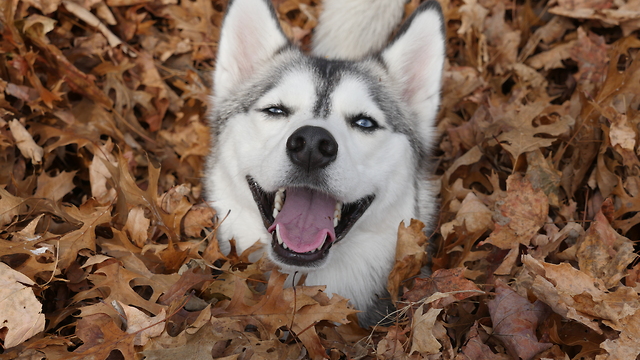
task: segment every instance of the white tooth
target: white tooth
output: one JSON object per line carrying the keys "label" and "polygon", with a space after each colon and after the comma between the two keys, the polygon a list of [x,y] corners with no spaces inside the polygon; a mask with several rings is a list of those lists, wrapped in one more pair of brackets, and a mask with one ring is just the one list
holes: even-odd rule
{"label": "white tooth", "polygon": [[279,210],[277,207],[273,209],[273,213],[272,214],[274,219],[276,218],[279,212]]}
{"label": "white tooth", "polygon": [[324,245],[327,240],[328,236],[328,234],[326,234],[324,239],[323,241],[316,250],[321,250],[322,246]]}
{"label": "white tooth", "polygon": [[338,226],[339,220],[339,218],[338,217],[334,217],[333,222],[333,224],[334,228]]}
{"label": "white tooth", "polygon": [[286,244],[285,246],[281,238],[280,233],[279,224],[277,224],[276,227],[276,237],[279,244],[282,244],[286,249]]}
{"label": "white tooth", "polygon": [[287,245],[284,243],[281,244],[284,249],[288,249]]}
{"label": "white tooth", "polygon": [[278,210],[279,211],[281,210],[283,205],[284,193],[285,189],[280,187],[276,193],[274,200],[274,208]]}

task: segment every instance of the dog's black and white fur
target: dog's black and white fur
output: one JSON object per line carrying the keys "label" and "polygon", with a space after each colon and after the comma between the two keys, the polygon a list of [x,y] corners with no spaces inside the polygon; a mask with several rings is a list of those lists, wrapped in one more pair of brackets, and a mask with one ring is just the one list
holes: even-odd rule
{"label": "dog's black and white fur", "polygon": [[[214,80],[211,120],[213,131],[213,150],[209,156],[205,182],[208,198],[221,218],[229,214],[219,227],[218,236],[222,250],[229,251],[228,239],[235,239],[240,252],[259,241],[270,258],[287,273],[305,272],[307,285],[327,285],[327,293],[337,293],[349,298],[360,311],[361,323],[372,324],[380,318],[377,305],[385,295],[386,280],[394,261],[398,224],[414,217],[430,224],[436,204],[428,157],[435,135],[434,123],[439,104],[445,44],[441,9],[437,2],[424,2],[406,22],[391,42],[379,52],[367,54],[367,49],[376,49],[377,43],[351,50],[348,46],[334,52],[323,50],[337,42],[361,42],[373,36],[345,35],[316,41],[315,57],[306,56],[284,36],[269,0],[232,0],[222,27]],[[360,27],[353,31],[386,35],[391,30],[377,31],[373,22],[360,21]],[[322,18],[318,29],[325,29],[331,22]],[[327,0],[326,8],[335,7],[337,0]],[[368,1],[353,0],[365,9]],[[397,10],[388,16],[398,18]]]}

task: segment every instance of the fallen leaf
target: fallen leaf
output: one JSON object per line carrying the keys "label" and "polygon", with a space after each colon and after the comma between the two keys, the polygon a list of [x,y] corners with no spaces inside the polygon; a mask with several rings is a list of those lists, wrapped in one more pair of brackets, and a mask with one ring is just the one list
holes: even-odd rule
{"label": "fallen leaf", "polygon": [[491,12],[491,16],[485,17],[484,24],[485,31],[483,32],[486,37],[489,47],[495,49],[491,64],[496,74],[504,74],[508,67],[516,62],[518,51],[518,47],[521,40],[521,32],[512,28],[505,20],[506,6],[501,2],[496,2],[493,6]]}
{"label": "fallen leaf", "polygon": [[409,355],[405,353],[403,344],[407,342],[408,340],[406,333],[409,329],[403,329],[396,326],[391,326],[388,330],[386,336],[377,344],[376,353],[377,357],[383,359],[409,359]]}
{"label": "fallen leaf", "polygon": [[431,354],[435,354],[440,351],[441,345],[433,334],[433,330],[438,316],[442,310],[430,307],[425,311],[425,304],[422,304],[417,310],[412,320],[411,327],[412,333],[413,335],[410,353],[418,352],[422,355]]}
{"label": "fallen leaf", "polygon": [[607,359],[611,360],[616,359],[630,359],[637,358],[640,353],[640,311],[636,311],[635,313],[620,320],[622,330],[617,339],[608,339],[601,343],[601,348],[607,351],[608,356],[602,355],[597,355],[595,360],[602,360]]}
{"label": "fallen leaf", "polygon": [[491,210],[481,201],[478,198],[473,192],[469,192],[462,202],[454,220],[441,226],[441,235],[446,238],[446,237],[453,232],[455,227],[465,225],[466,229],[471,233],[484,231],[492,228],[493,226]]}
{"label": "fallen leaf", "polygon": [[475,0],[465,0],[463,5],[458,9],[461,17],[461,25],[457,32],[461,35],[467,35],[471,30],[481,33],[484,29],[484,21],[489,13],[489,11]]}
{"label": "fallen leaf", "polygon": [[507,189],[506,196],[501,200],[496,203],[496,211],[494,215],[495,225],[495,229],[487,240],[480,244],[487,243],[492,244],[502,249],[510,249],[520,244],[529,245],[532,238],[544,224],[546,220],[548,211],[548,201],[547,197],[542,190],[535,190],[529,181],[516,175],[512,175],[507,180]]}
{"label": "fallen leaf", "polygon": [[419,273],[426,259],[426,252],[425,247],[428,240],[424,232],[425,225],[421,222],[411,218],[410,226],[405,227],[404,222],[401,222],[398,229],[398,238],[396,248],[396,261],[388,277],[387,289],[394,304],[397,300],[400,287],[403,280]]}
{"label": "fallen leaf", "polygon": [[215,211],[206,203],[198,204],[191,207],[185,216],[183,221],[184,231],[185,235],[189,237],[198,238],[201,236],[202,231],[206,228],[214,228]]}
{"label": "fallen leaf", "polygon": [[108,315],[104,314],[94,314],[83,318],[78,321],[76,334],[84,343],[74,351],[74,356],[68,356],[67,359],[106,359],[115,349],[119,350],[123,357],[127,360],[135,358],[134,343],[135,336],[122,331],[118,327]]}
{"label": "fallen leaf", "polygon": [[0,262],[0,324],[2,324],[1,329],[5,329],[0,333],[0,337],[4,341],[3,346],[6,349],[16,346],[37,334],[45,330],[45,316],[42,312],[42,304],[37,300],[33,291],[30,286],[35,284],[31,279],[16,271],[4,263]]}
{"label": "fallen leaf", "polygon": [[535,189],[542,189],[548,198],[549,205],[559,207],[560,205],[560,192],[561,172],[555,169],[550,162],[549,159],[545,159],[540,150],[535,150],[526,154],[528,166],[525,178],[528,180]]}
{"label": "fallen leaf", "polygon": [[161,335],[165,327],[166,313],[164,308],[156,316],[152,317],[149,316],[140,310],[134,307],[119,303],[123,310],[126,317],[126,332],[130,334],[135,334],[133,345],[138,346],[144,346],[150,339]]}
{"label": "fallen leaf", "polygon": [[[638,257],[634,252],[634,245],[632,241],[617,233],[611,226],[601,210],[599,210],[589,229],[586,233],[583,239],[579,241],[576,255],[578,259],[578,263],[580,270],[595,278],[602,280],[606,289],[613,288],[619,284],[621,279],[626,275],[626,268]],[[612,205],[610,199],[607,199],[603,207],[607,204]]]}
{"label": "fallen leaf", "polygon": [[481,330],[477,321],[476,321],[470,330],[468,336],[469,336],[466,342],[462,347],[460,353],[456,356],[455,360],[505,360],[510,359],[504,354],[495,354],[488,345],[485,344],[488,334]]}
{"label": "fallen leaf", "polygon": [[575,27],[572,22],[568,19],[562,16],[553,16],[549,22],[535,30],[532,36],[528,40],[519,55],[519,60],[522,61],[531,55],[536,49],[540,43],[546,44],[550,44],[562,38],[566,31],[576,28]]}
{"label": "fallen leaf", "polygon": [[498,280],[496,283],[496,297],[488,302],[488,305],[494,329],[493,335],[502,341],[507,348],[510,354],[515,358],[519,358],[525,360],[530,360],[537,354],[552,347],[551,343],[541,343],[536,337],[535,331],[538,325],[546,316],[547,309],[543,303],[538,301],[532,304],[525,298],[522,297]]}
{"label": "fallen leaf", "polygon": [[26,129],[19,121],[14,119],[9,121],[9,125],[14,139],[15,139],[16,145],[24,157],[29,159],[35,164],[40,164],[43,158],[44,152],[43,148],[37,145],[33,139],[31,135]]}
{"label": "fallen leaf", "polygon": [[44,172],[38,176],[38,183],[34,197],[51,199],[55,202],[60,201],[64,196],[75,188],[73,180],[77,172],[73,171],[71,172],[63,172],[55,176],[50,176],[45,172]]}
{"label": "fallen leaf", "polygon": [[581,26],[577,30],[578,40],[571,50],[571,58],[577,61],[579,66],[579,71],[574,75],[579,83],[583,86],[584,90],[593,93],[600,87],[605,78],[609,59],[607,54],[609,46],[605,42],[604,38],[591,32],[587,33]]}
{"label": "fallen leaf", "polygon": [[149,235],[148,233],[151,222],[148,218],[145,217],[145,210],[141,206],[137,206],[130,209],[125,226],[123,230],[128,232],[133,243],[142,248],[146,245],[149,239]]}
{"label": "fallen leaf", "polygon": [[619,320],[635,313],[640,307],[640,300],[637,293],[632,288],[620,286],[613,292],[607,292],[602,281],[574,268],[569,263],[563,263],[556,265],[538,261],[529,255],[524,255],[522,260],[526,270],[534,277],[531,289],[534,295],[552,308],[554,312],[566,318],[575,320],[585,325],[601,335],[602,331],[594,319],[599,318],[607,325],[618,331],[624,329]]}
{"label": "fallen leaf", "polygon": [[3,226],[12,222],[15,216],[22,213],[22,209],[26,207],[25,200],[19,197],[14,196],[8,192],[4,188],[0,188],[0,226]]}
{"label": "fallen leaf", "polygon": [[91,194],[100,204],[106,204],[115,200],[116,196],[116,189],[108,187],[108,182],[111,178],[111,174],[108,169],[104,164],[105,160],[109,162],[114,166],[117,166],[117,162],[112,153],[114,145],[110,138],[104,145],[100,145],[94,154],[94,158],[89,167],[89,177],[91,185]]}
{"label": "fallen leaf", "polygon": [[553,142],[553,137],[564,133],[569,130],[569,124],[566,119],[560,119],[550,124],[539,125],[534,124],[534,120],[543,113],[548,104],[548,99],[541,98],[535,102],[522,105],[516,104],[510,104],[505,109],[491,108],[495,112],[494,116],[503,120],[505,131],[496,138],[501,144],[513,157],[514,161],[517,161],[520,155],[541,148],[550,146]]}
{"label": "fallen leaf", "polygon": [[79,250],[83,249],[96,250],[96,237],[95,230],[96,226],[108,223],[111,219],[111,215],[108,206],[102,207],[96,206],[91,202],[86,202],[80,208],[70,207],[66,210],[69,216],[82,223],[82,227],[76,230],[71,231],[62,236],[56,244],[59,248],[59,268],[65,269],[76,259]]}
{"label": "fallen leaf", "polygon": [[453,269],[441,269],[437,270],[428,278],[415,278],[415,283],[412,289],[404,294],[403,298],[407,301],[417,303],[438,293],[444,295],[439,299],[435,300],[430,304],[434,308],[443,308],[453,303],[467,298],[484,294],[473,282],[463,277],[465,268],[457,268]]}
{"label": "fallen leaf", "polygon": [[[321,291],[322,287],[283,288],[287,275],[274,270],[271,274],[265,295],[256,303],[252,305],[245,303],[243,291],[237,291],[232,300],[225,309],[226,315],[235,318],[244,318],[253,323],[268,334],[275,334],[276,330],[282,327],[289,327],[298,337],[309,353],[312,358],[323,358],[325,354],[325,349],[320,340],[313,325],[320,321],[325,320],[343,324],[348,323],[347,316],[358,312],[348,307],[348,300],[334,294],[331,300]],[[237,281],[237,286],[241,288],[245,282]]]}
{"label": "fallen leaf", "polygon": [[49,14],[57,10],[62,1],[63,0],[27,0],[24,2],[40,10],[45,14]]}
{"label": "fallen leaf", "polygon": [[[110,304],[116,301],[126,305],[130,305],[148,311],[153,314],[160,314],[164,307],[156,302],[160,295],[159,291],[153,289],[155,283],[152,279],[148,279],[139,274],[123,268],[117,263],[113,263],[106,266],[102,267],[93,274],[89,275],[88,279],[93,283],[93,287],[89,290],[83,291],[75,295],[72,300],[76,302],[87,299],[96,298],[101,298],[105,304]],[[151,287],[152,291],[148,299],[141,296],[132,287],[140,285],[146,285]]]}

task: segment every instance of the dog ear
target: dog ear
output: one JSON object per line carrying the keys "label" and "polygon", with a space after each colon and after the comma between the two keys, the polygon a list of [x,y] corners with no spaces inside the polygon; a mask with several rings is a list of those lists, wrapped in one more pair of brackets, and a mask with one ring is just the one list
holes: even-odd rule
{"label": "dog ear", "polygon": [[282,31],[275,11],[269,0],[234,0],[229,3],[222,27],[214,75],[214,97],[219,98],[224,98],[250,77],[273,55],[280,49],[289,43]]}
{"label": "dog ear", "polygon": [[402,27],[394,39],[381,54],[391,76],[402,92],[403,97],[418,116],[418,129],[426,141],[430,140],[434,135],[433,128],[440,101],[441,80],[445,55],[445,44],[444,21],[440,5],[435,0],[431,0],[420,5]]}

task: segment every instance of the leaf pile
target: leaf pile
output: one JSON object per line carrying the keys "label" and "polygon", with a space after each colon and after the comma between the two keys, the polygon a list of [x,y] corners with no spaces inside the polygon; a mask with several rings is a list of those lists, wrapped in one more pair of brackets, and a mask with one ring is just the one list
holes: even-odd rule
{"label": "leaf pile", "polygon": [[[442,102],[438,126],[442,136],[434,156],[436,177],[441,186],[440,219],[430,232],[432,276],[414,277],[428,259],[422,250],[426,242],[420,222],[400,226],[398,252],[388,286],[399,309],[383,327],[360,329],[346,298],[324,293],[323,287],[293,286],[265,259],[249,264],[247,254],[220,254],[215,240],[215,214],[202,199],[203,164],[210,145],[206,123],[207,97],[225,0],[6,0],[0,7],[0,359],[303,359],[636,359],[640,353],[640,269],[633,240],[640,238],[640,167],[638,143],[640,132],[640,2],[633,0],[512,1],[506,0],[441,0],[448,38]],[[274,0],[283,28],[292,41],[306,49],[322,3],[315,0]],[[405,6],[408,15],[420,2],[413,0]]]}

